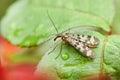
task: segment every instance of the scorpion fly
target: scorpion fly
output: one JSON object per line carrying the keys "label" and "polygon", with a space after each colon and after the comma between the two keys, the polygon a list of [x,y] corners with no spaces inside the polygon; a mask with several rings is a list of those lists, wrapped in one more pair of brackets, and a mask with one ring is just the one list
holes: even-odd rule
{"label": "scorpion fly", "polygon": [[66,33],[68,32],[65,33],[61,32],[63,33],[59,33],[52,19],[49,15],[47,11],[47,14],[55,29],[57,33],[56,37],[54,39],[55,42],[58,38],[61,38],[63,40],[61,41],[69,44],[75,48],[77,50],[82,53],[82,55],[86,56],[87,57],[92,59],[96,57],[95,56],[91,49],[92,48],[96,48],[96,45],[99,44],[99,39],[94,36],[88,35],[79,34],[71,33]]}

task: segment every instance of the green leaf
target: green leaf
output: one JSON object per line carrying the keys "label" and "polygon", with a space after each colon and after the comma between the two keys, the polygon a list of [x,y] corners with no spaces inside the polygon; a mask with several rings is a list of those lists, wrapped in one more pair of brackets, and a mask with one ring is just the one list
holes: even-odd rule
{"label": "green leaf", "polygon": [[116,13],[113,20],[112,29],[114,34],[120,34],[120,9],[119,11],[120,7],[120,4],[119,6],[120,0],[115,0]]}
{"label": "green leaf", "polygon": [[[52,18],[59,31],[63,31],[71,27],[82,25],[92,25],[97,26],[102,28],[106,31],[109,32],[110,30],[109,26],[111,23],[114,11],[113,9],[114,9],[112,2],[112,0],[106,0],[105,4],[100,8],[95,10],[97,4],[98,3],[102,1],[100,0],[94,0],[91,2],[86,0],[84,2],[80,0],[69,1],[55,0],[48,1],[44,0],[45,1],[39,0],[24,0],[16,2],[13,6],[11,6],[8,11],[8,12],[4,18],[3,17],[1,31],[5,38],[9,40],[12,43],[16,45],[25,46],[29,46],[36,45],[40,43],[45,40],[48,36],[52,34],[56,34],[56,32],[49,19],[47,15],[47,9],[49,13],[49,14]],[[109,9],[101,9],[104,7],[109,4]],[[110,12],[109,15],[107,17],[106,15],[107,13],[105,12]],[[82,2],[84,3],[86,7],[84,8],[82,4]],[[108,23],[107,24],[105,20],[107,18]],[[94,7],[90,7],[88,6],[93,6],[93,3],[94,5]],[[105,18],[103,20],[102,18],[102,17]],[[101,12],[97,12],[100,11],[102,11]],[[84,9],[85,11],[82,10]],[[100,10],[105,10],[103,11]],[[100,16],[95,16],[98,15]],[[53,3],[54,1],[54,5]],[[113,11],[111,12],[109,11]],[[64,4],[65,3],[67,4]],[[63,8],[64,7],[66,8]],[[92,13],[94,14],[91,14]]]}
{"label": "green leaf", "polygon": [[104,67],[105,71],[111,75],[117,76],[118,80],[119,79],[120,73],[120,57],[119,59],[120,55],[120,35],[111,35],[113,36],[109,36],[107,39],[107,42],[105,46],[104,57]]}

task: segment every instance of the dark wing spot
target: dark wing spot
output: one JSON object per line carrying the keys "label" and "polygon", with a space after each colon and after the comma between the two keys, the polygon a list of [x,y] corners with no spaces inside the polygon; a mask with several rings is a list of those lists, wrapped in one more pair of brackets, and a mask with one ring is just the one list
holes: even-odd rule
{"label": "dark wing spot", "polygon": [[84,37],[84,35],[81,36]]}
{"label": "dark wing spot", "polygon": [[76,43],[75,45],[74,43],[74,47],[77,47]]}
{"label": "dark wing spot", "polygon": [[77,34],[77,36],[80,36],[80,34]]}
{"label": "dark wing spot", "polygon": [[89,36],[88,34],[87,38],[91,38],[90,34]]}
{"label": "dark wing spot", "polygon": [[86,46],[84,44],[83,48],[86,49]]}
{"label": "dark wing spot", "polygon": [[77,40],[80,42],[81,42],[81,40]]}
{"label": "dark wing spot", "polygon": [[75,36],[73,33],[72,36]]}
{"label": "dark wing spot", "polygon": [[81,39],[80,36],[77,36],[77,39]]}
{"label": "dark wing spot", "polygon": [[91,37],[89,34],[87,37],[88,42],[89,40],[90,42]]}
{"label": "dark wing spot", "polygon": [[76,42],[76,45],[79,45],[79,42]]}

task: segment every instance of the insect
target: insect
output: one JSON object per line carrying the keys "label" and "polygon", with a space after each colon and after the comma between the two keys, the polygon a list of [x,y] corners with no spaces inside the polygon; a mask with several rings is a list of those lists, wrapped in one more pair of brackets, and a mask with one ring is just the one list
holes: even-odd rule
{"label": "insect", "polygon": [[55,42],[58,38],[61,38],[63,42],[64,41],[66,43],[70,44],[72,46],[77,50],[83,54],[85,56],[91,58],[95,58],[95,56],[91,49],[92,48],[96,48],[96,45],[99,44],[100,40],[99,42],[99,39],[94,36],[88,35],[79,34],[71,33],[59,33],[53,21],[47,12],[49,18],[57,32],[58,33],[54,39]]}

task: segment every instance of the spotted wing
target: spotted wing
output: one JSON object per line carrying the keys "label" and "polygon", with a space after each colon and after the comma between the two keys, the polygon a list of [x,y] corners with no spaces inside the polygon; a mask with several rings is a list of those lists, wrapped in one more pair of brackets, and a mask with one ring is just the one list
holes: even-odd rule
{"label": "spotted wing", "polygon": [[91,58],[95,58],[95,56],[90,48],[88,48],[86,44],[82,42],[75,42],[75,44],[70,44],[73,46],[79,51],[83,53],[83,55],[84,55]]}
{"label": "spotted wing", "polygon": [[82,54],[90,58],[95,58],[95,56],[90,48],[88,48],[86,43],[72,39],[69,37],[67,38],[66,39],[69,44],[70,44],[80,52],[82,52]]}
{"label": "spotted wing", "polygon": [[96,38],[96,37],[88,35],[79,34],[67,33],[65,34],[72,39],[73,39],[79,42],[83,42],[89,45],[95,45],[99,43],[99,39]]}

